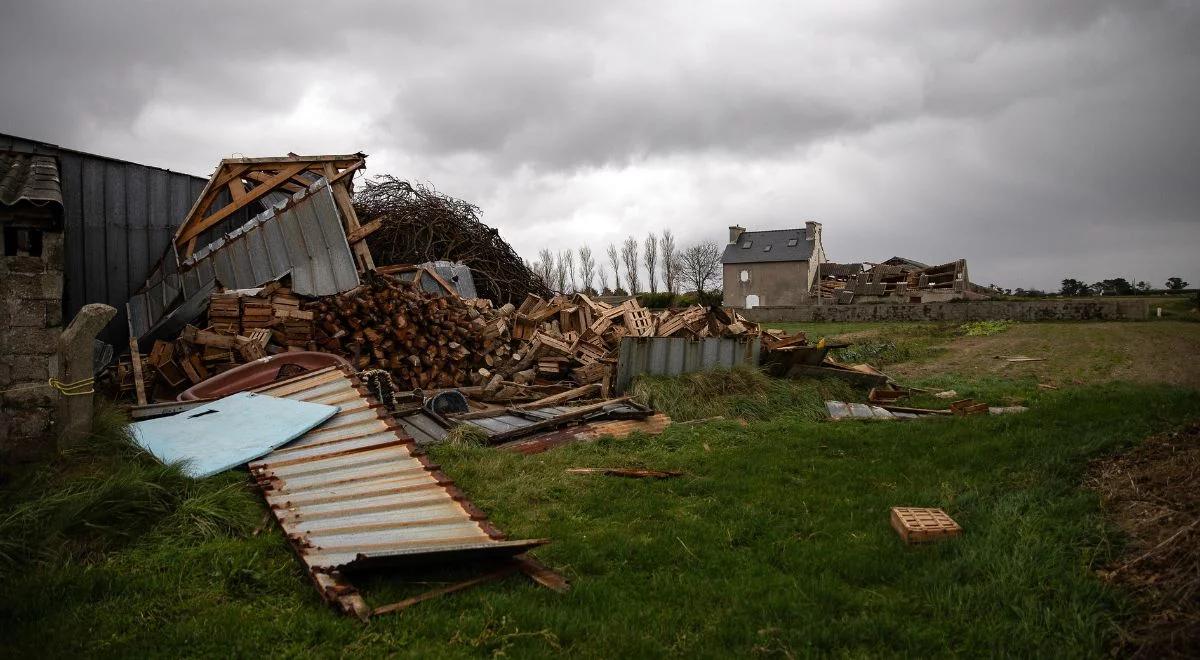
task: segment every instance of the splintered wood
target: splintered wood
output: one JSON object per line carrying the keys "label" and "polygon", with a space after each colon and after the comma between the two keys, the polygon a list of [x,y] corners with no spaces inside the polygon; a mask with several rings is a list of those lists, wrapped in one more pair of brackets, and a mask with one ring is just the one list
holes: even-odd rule
{"label": "splintered wood", "polygon": [[[290,350],[304,350],[316,347],[312,343],[312,312],[300,310],[301,299],[277,281],[258,289],[213,292],[210,297],[206,324],[188,325],[174,341],[156,340],[142,361],[148,398],[168,400],[174,398],[180,391],[240,364]],[[126,380],[132,382],[126,370],[118,369],[118,379],[124,389]]]}
{"label": "splintered wood", "polygon": [[963,531],[961,527],[942,510],[938,508],[892,507],[891,512],[891,525],[906,543],[913,544],[932,542],[961,535]]}

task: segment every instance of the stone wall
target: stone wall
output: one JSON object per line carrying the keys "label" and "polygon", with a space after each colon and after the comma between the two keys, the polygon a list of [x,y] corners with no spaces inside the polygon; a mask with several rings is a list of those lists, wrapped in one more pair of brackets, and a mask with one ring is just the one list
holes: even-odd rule
{"label": "stone wall", "polygon": [[58,376],[59,368],[56,350],[62,329],[63,254],[62,249],[63,234],[57,232],[47,232],[43,235],[42,256],[0,256],[0,393],[0,461],[27,460],[53,450],[56,393],[46,385],[49,378]]}
{"label": "stone wall", "polygon": [[761,307],[739,310],[742,315],[755,322],[860,322],[883,321],[938,321],[961,322],[984,320],[1045,321],[1082,320],[1145,320],[1149,318],[1149,302],[1136,300],[1065,299],[1030,301],[965,301],[913,304],[877,304],[813,305],[782,307]]}

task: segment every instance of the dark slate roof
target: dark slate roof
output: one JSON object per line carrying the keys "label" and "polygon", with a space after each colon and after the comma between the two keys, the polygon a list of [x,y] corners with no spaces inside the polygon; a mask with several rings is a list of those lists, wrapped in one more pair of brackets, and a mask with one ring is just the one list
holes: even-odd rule
{"label": "dark slate roof", "polygon": [[[753,231],[743,232],[737,244],[727,244],[721,261],[726,264],[804,261],[810,260],[815,243],[804,239],[805,229],[790,229],[788,230]],[[793,239],[797,240],[795,245],[789,247],[788,243]],[[747,248],[743,247],[747,242],[751,245]]]}
{"label": "dark slate roof", "polygon": [[820,263],[819,272],[822,279],[833,277],[837,279],[847,279],[855,276],[864,270],[862,263],[854,263],[844,264],[828,262]]}
{"label": "dark slate roof", "polygon": [[55,204],[61,209],[63,205],[58,166],[53,156],[11,152],[0,152],[0,203],[9,206],[14,206],[23,202],[38,206]]}

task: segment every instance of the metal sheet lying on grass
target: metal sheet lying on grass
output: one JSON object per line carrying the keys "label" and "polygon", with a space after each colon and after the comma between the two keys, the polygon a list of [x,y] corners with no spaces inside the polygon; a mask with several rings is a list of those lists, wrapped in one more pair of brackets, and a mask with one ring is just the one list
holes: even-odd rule
{"label": "metal sheet lying on grass", "polygon": [[341,575],[344,569],[384,564],[406,564],[517,555],[548,540],[508,540],[427,456],[416,450],[415,444],[345,367],[332,367],[255,390],[261,393],[294,400],[339,405],[342,411],[289,445],[275,451],[249,466],[275,516],[325,598],[343,611],[366,618],[365,602]]}
{"label": "metal sheet lying on grass", "polygon": [[643,374],[671,376],[712,369],[745,366],[755,368],[759,363],[761,344],[758,337],[710,337],[697,340],[678,337],[633,337],[625,336],[620,344],[615,391],[620,394],[625,392],[636,376]]}

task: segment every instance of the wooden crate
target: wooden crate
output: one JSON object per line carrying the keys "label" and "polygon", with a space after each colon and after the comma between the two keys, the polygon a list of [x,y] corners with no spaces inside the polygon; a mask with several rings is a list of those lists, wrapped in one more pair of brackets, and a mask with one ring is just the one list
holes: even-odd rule
{"label": "wooden crate", "polygon": [[940,508],[892,507],[891,512],[891,525],[906,543],[912,544],[932,542],[961,535],[963,531],[961,527]]}

